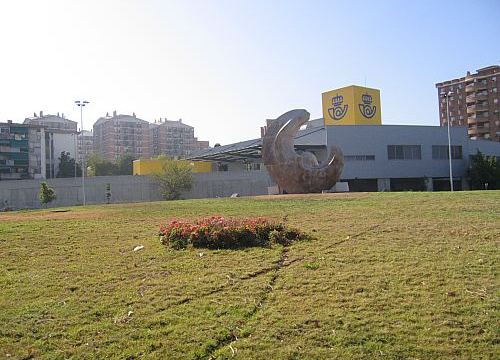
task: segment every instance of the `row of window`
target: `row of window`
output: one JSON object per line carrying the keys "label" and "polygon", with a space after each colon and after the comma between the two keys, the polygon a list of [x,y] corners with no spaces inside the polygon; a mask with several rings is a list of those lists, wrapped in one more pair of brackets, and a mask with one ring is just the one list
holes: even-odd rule
{"label": "row of window", "polygon": [[[421,160],[421,145],[388,145],[387,149],[388,151],[388,160]],[[432,158],[437,160],[442,159],[449,159],[449,149],[448,145],[432,145]],[[462,146],[458,145],[451,145],[451,159],[462,159]]]}
{"label": "row of window", "polygon": [[[390,160],[421,160],[421,145],[387,145],[388,159]],[[445,159],[449,159],[449,151],[448,145],[432,145],[432,159],[438,160]],[[375,161],[375,155],[344,155],[344,161]],[[462,146],[458,145],[452,145],[451,147],[452,159],[462,159]]]}

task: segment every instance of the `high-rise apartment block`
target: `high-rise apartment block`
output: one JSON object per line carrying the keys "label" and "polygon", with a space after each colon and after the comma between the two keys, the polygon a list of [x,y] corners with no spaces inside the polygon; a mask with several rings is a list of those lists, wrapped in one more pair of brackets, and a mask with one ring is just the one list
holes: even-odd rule
{"label": "high-rise apartment block", "polygon": [[77,149],[77,122],[65,118],[64,114],[50,115],[51,114],[44,115],[42,111],[37,115],[36,112],[33,117],[26,118],[23,123],[27,125],[40,126],[44,128],[46,147],[46,178],[52,178],[56,177],[59,170],[59,165],[61,153],[64,152],[69,153],[71,157],[75,158],[77,155],[76,147]]}
{"label": "high-rise apartment block", "polygon": [[469,137],[473,139],[487,139],[500,141],[500,65],[495,65],[480,69],[472,75],[469,71],[465,77],[464,77],[435,84],[438,90],[439,102],[439,113],[441,126],[447,126],[446,99],[441,95],[452,92],[449,96],[449,117],[451,126],[467,126]]}
{"label": "high-rise apartment block", "polygon": [[135,113],[132,115],[117,115],[115,110],[112,116],[107,115],[98,119],[93,127],[94,141],[94,151],[102,156],[107,160],[115,162],[121,155],[131,155],[137,159],[142,158],[146,159],[151,157],[150,147],[151,149],[149,122],[136,117]]}
{"label": "high-rise apartment block", "polygon": [[0,123],[0,180],[11,179],[53,178],[58,176],[61,153],[64,151],[81,163],[83,158],[87,160],[92,153],[100,154],[108,161],[114,162],[124,155],[130,155],[136,159],[148,159],[155,156],[164,155],[174,158],[181,159],[189,156],[195,152],[209,147],[209,141],[199,141],[194,135],[194,128],[180,121],[159,120],[153,123],[137,118],[136,114],[128,115],[118,115],[115,110],[112,116],[107,114],[96,121],[92,131],[78,130],[78,123],[67,119],[62,115],[45,115],[41,112],[25,119],[23,124],[10,122]]}
{"label": "high-rise apartment block", "polygon": [[81,163],[84,157],[86,161],[90,155],[94,152],[94,139],[92,131],[83,130],[78,133],[77,156],[77,162]]}
{"label": "high-rise apartment block", "polygon": [[29,125],[14,123],[10,120],[5,123],[0,123],[0,180],[12,180],[36,178],[45,178],[46,157],[45,156],[46,142],[41,140],[45,138],[45,132],[43,127],[36,125]]}
{"label": "high-rise apartment block", "polygon": [[194,128],[186,124],[182,123],[182,120],[174,121],[160,119],[159,121],[149,125],[150,126],[152,149],[152,156],[165,155],[175,158],[183,158],[189,156],[195,151],[209,147],[208,142],[198,141],[196,137],[194,137]]}

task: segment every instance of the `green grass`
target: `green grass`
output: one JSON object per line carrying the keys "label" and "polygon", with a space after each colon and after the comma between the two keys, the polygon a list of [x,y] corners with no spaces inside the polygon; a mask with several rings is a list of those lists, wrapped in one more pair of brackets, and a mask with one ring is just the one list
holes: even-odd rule
{"label": "green grass", "polygon": [[[197,358],[276,359],[379,359],[500,358],[499,287],[500,191],[447,193],[389,193],[299,196],[198,200],[68,208],[69,212],[29,211],[0,214],[0,358],[85,359],[108,358],[188,359]],[[278,220],[285,217],[288,223],[314,236],[314,240],[297,243],[288,248],[211,251],[203,249],[180,251],[168,250],[160,244],[157,235],[158,225],[174,217],[191,218],[216,214],[231,216],[264,216]],[[145,245],[144,251],[132,252],[135,245]]]}

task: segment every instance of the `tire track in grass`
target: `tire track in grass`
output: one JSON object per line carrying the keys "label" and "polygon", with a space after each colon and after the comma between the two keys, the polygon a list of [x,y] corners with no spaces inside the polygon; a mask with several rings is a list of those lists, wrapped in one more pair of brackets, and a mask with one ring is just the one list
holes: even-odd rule
{"label": "tire track in grass", "polygon": [[[261,309],[268,298],[270,293],[274,290],[274,286],[279,276],[281,269],[303,259],[303,257],[292,260],[285,265],[285,263],[288,258],[288,247],[284,247],[276,264],[273,268],[264,268],[249,275],[257,276],[273,270],[275,271],[269,282],[264,289],[259,300],[249,312],[245,315],[243,319],[234,326],[233,329],[217,338],[214,342],[208,345],[200,352],[195,355],[194,359],[199,360],[204,359],[211,360],[215,359],[214,355],[219,350],[228,345],[234,357],[237,350],[231,346],[232,342],[239,340],[235,333],[237,329],[244,327],[258,312]],[[330,245],[330,248],[336,246],[340,245],[346,242],[364,235],[373,231],[379,228],[382,224],[376,224],[365,229],[357,233],[348,236],[344,239]],[[251,334],[247,334],[243,337],[247,337]]]}
{"label": "tire track in grass", "polygon": [[[260,309],[262,309],[264,304],[273,290],[276,282],[279,276],[280,271],[285,265],[285,263],[288,258],[288,247],[283,247],[278,260],[272,268],[268,271],[263,271],[253,276],[253,277],[267,273],[274,270],[274,273],[262,292],[259,299],[248,313],[244,316],[242,320],[237,323],[232,330],[227,333],[220,336],[211,343],[207,345],[196,354],[195,354],[194,359],[214,359],[215,352],[226,346],[230,346],[232,353],[235,354],[235,350],[232,348],[231,343],[238,339],[235,333],[235,329],[242,327],[256,315]],[[285,266],[288,266],[301,259],[295,259]]]}
{"label": "tire track in grass", "polygon": [[279,265],[281,258],[276,262],[274,266],[268,267],[263,268],[248,274],[246,274],[236,279],[230,279],[233,280],[228,282],[213,289],[198,295],[188,296],[181,299],[173,302],[165,307],[159,310],[163,311],[167,310],[173,307],[189,303],[192,301],[204,298],[218,293],[228,288],[229,287],[237,285],[239,281],[243,281],[251,279],[268,273],[276,270],[277,266],[282,267],[287,267],[291,265],[296,262],[300,261],[304,259],[303,257],[299,257],[291,260],[285,264],[285,263]]}

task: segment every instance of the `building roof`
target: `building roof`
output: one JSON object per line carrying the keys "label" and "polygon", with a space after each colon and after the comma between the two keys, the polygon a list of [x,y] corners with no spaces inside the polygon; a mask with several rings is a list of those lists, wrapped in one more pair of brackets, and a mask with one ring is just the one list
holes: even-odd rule
{"label": "building roof", "polygon": [[[200,150],[188,157],[189,160],[207,161],[222,161],[229,162],[261,159],[262,138],[258,138],[227,145]],[[311,127],[304,130],[300,130],[295,138],[295,147],[298,149],[321,147],[326,146],[326,134],[324,126],[320,127]]]}
{"label": "building roof", "polygon": [[108,115],[99,118],[94,124],[94,126],[103,124],[104,123],[111,120],[115,121],[124,122],[136,122],[149,123],[148,121],[138,118],[135,114],[131,115],[121,114],[113,114],[112,116]]}
{"label": "building roof", "polygon": [[160,122],[155,123],[151,124],[154,125],[168,127],[187,128],[193,128],[193,129],[195,128],[191,126],[184,123],[183,123],[181,119],[177,121],[167,120],[161,120],[160,118]]}
{"label": "building roof", "polygon": [[41,116],[37,116],[29,117],[25,118],[24,122],[22,123],[27,124],[35,124],[37,125],[42,124],[42,126],[44,122],[51,122],[64,123],[74,125],[76,126],[77,122],[65,118],[65,117],[58,115],[60,114],[56,115],[49,114],[45,115],[41,114]]}
{"label": "building roof", "polygon": [[497,75],[499,73],[483,74],[483,73],[489,70],[493,70],[500,71],[500,65],[493,65],[491,66],[490,66],[479,69],[476,70],[476,73],[471,74],[470,72],[467,72],[467,75],[461,77],[448,80],[437,83],[435,85],[437,88],[454,84],[466,81],[470,81],[472,79],[476,78],[480,78]]}

